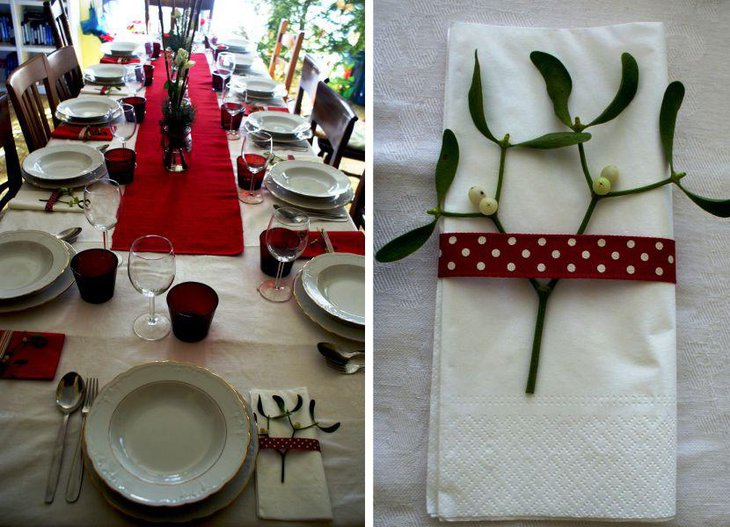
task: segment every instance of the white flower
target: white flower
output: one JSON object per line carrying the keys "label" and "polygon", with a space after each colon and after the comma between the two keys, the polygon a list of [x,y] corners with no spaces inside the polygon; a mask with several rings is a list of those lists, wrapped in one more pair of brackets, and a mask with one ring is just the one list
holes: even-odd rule
{"label": "white flower", "polygon": [[189,53],[184,49],[182,48],[178,49],[178,50],[174,60],[175,64],[179,67],[181,67],[187,62],[189,58]]}

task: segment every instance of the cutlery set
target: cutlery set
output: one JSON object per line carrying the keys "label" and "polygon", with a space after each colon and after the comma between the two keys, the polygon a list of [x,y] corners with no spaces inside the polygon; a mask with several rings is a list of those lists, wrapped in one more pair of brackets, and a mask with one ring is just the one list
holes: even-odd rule
{"label": "cutlery set", "polygon": [[329,367],[340,373],[348,375],[356,373],[360,371],[364,371],[365,367],[364,361],[365,357],[364,351],[344,351],[334,344],[326,342],[321,342],[317,344],[318,351],[325,357],[326,363]]}

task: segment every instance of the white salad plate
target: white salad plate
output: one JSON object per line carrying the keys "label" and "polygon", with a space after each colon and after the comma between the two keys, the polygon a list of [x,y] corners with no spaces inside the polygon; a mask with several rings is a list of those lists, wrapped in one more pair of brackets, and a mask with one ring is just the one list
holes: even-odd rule
{"label": "white salad plate", "polygon": [[289,138],[293,138],[310,129],[311,125],[309,121],[299,115],[276,111],[260,111],[252,114],[247,118],[247,122],[255,129],[266,131],[274,136],[278,136]]}
{"label": "white salad plate", "polygon": [[294,280],[293,291],[296,301],[306,316],[315,323],[327,331],[334,334],[347,339],[359,342],[365,342],[365,328],[351,325],[343,323],[333,318],[326,312],[319,307],[307,294],[298,273]]}
{"label": "white salad plate", "polygon": [[67,181],[97,172],[100,167],[105,166],[105,162],[103,154],[93,147],[81,144],[70,144],[66,143],[41,148],[32,152],[23,160],[22,168],[25,173],[37,180],[51,182]]}
{"label": "white salad plate", "polygon": [[230,505],[241,493],[251,480],[255,467],[258,451],[257,429],[251,409],[239,394],[242,403],[246,408],[249,427],[250,444],[243,465],[231,481],[220,490],[200,502],[174,507],[155,507],[141,504],[130,500],[106,486],[96,473],[92,470],[88,472],[92,481],[99,490],[108,503],[123,513],[142,520],[150,522],[179,523],[188,522],[206,517]]}
{"label": "white salad plate", "polygon": [[311,198],[292,193],[278,185],[272,178],[270,174],[266,174],[263,182],[268,191],[276,198],[282,201],[306,210],[319,211],[336,209],[342,207],[351,201],[355,195],[351,188],[341,195],[334,199],[329,199]]}
{"label": "white salad plate", "polygon": [[234,69],[235,73],[241,73],[245,72],[249,70],[253,64],[254,60],[253,56],[249,54],[233,53],[235,60],[235,67]]}
{"label": "white salad plate", "polygon": [[69,99],[61,102],[57,108],[58,115],[65,118],[68,122],[83,123],[88,125],[90,120],[95,124],[102,122],[109,122],[115,117],[121,113],[122,109],[118,102],[110,97],[98,95],[83,95],[73,99]]}
{"label": "white salad plate", "polygon": [[85,78],[95,83],[104,84],[123,84],[125,75],[127,70],[125,65],[115,64],[95,64],[87,67],[84,73]]}
{"label": "white salad plate", "polygon": [[101,47],[102,52],[107,55],[122,57],[130,57],[136,55],[142,46],[138,43],[129,41],[114,41],[103,44]]}
{"label": "white salad plate", "polygon": [[278,162],[270,171],[271,178],[283,189],[295,194],[309,198],[322,198],[332,200],[351,190],[351,185],[347,176],[339,170],[321,162],[296,160]]}
{"label": "white salad plate", "polygon": [[47,288],[67,270],[71,257],[66,244],[47,232],[31,230],[17,230],[0,233],[0,301],[6,301],[18,299],[37,293]]}
{"label": "white salad plate", "polygon": [[277,89],[281,84],[268,78],[260,78],[250,77],[240,83],[245,84],[248,94],[259,96],[267,96],[272,97]]}
{"label": "white salad plate", "polygon": [[232,480],[242,467],[249,447],[249,425],[246,410],[237,393],[228,383],[208,370],[184,363],[156,362],[135,367],[116,377],[100,393],[87,419],[84,437],[87,453],[96,472],[106,485],[129,500],[146,505],[173,507],[198,502],[217,492]]}
{"label": "white salad plate", "polygon": [[105,165],[102,165],[96,170],[82,176],[65,180],[57,180],[49,181],[37,179],[23,172],[23,177],[25,181],[34,186],[42,189],[51,190],[57,190],[61,187],[74,188],[79,188],[85,186],[92,181],[106,176],[108,173]]}
{"label": "white salad plate", "polygon": [[306,293],[318,306],[332,316],[343,322],[361,326],[365,325],[365,260],[363,256],[347,253],[326,253],[313,258],[304,265],[301,280]]}
{"label": "white salad plate", "polygon": [[[17,299],[8,301],[0,301],[0,314],[19,312],[43,305],[57,298],[69,289],[75,282],[75,278],[71,269],[70,265],[50,286],[37,293]],[[70,259],[77,253],[70,245],[64,242],[69,252]]]}
{"label": "white salad plate", "polygon": [[238,53],[249,53],[252,51],[253,43],[249,41],[244,39],[229,38],[221,41],[220,43],[229,47],[229,52]]}

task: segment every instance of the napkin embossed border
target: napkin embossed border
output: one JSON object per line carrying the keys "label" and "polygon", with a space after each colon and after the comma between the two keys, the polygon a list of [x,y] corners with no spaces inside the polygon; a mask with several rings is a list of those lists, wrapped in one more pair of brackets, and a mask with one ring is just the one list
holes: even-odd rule
{"label": "napkin embossed border", "polygon": [[[468,198],[478,211],[445,211],[444,202],[459,167],[459,145],[455,133],[449,129],[444,130],[440,155],[435,172],[437,204],[426,212],[434,218],[430,223],[408,232],[387,243],[375,254],[379,262],[392,262],[410,255],[426,243],[434,231],[440,218],[484,218],[490,220],[498,232],[458,233],[441,233],[438,272],[440,278],[459,277],[527,278],[537,296],[538,306],[526,388],[527,395],[535,393],[542,337],[549,299],[560,280],[580,278],[676,282],[674,239],[633,236],[600,236],[584,234],[597,205],[615,198],[648,192],[673,183],[702,209],[718,217],[730,218],[730,199],[707,198],[689,191],[681,182],[687,173],[675,170],[672,154],[676,121],[684,96],[684,85],[677,81],[671,82],[665,90],[659,114],[659,135],[669,174],[650,184],[624,190],[612,190],[619,183],[620,171],[615,165],[607,165],[596,178],[590,172],[584,144],[593,138],[586,130],[616,119],[629,107],[639,87],[639,64],[628,51],[621,55],[622,75],[614,98],[597,117],[584,123],[579,116],[572,115],[568,104],[573,85],[570,73],[558,57],[542,51],[534,51],[528,56],[543,78],[555,115],[569,131],[554,131],[526,141],[512,143],[508,132],[500,139],[490,130],[485,112],[481,69],[478,53],[475,49],[472,81],[468,94],[469,113],[478,132],[500,149],[496,189],[493,196],[477,185],[469,189]],[[499,219],[499,206],[505,178],[507,154],[512,149],[551,150],[577,146],[581,169],[591,197],[575,235],[510,233]]]}

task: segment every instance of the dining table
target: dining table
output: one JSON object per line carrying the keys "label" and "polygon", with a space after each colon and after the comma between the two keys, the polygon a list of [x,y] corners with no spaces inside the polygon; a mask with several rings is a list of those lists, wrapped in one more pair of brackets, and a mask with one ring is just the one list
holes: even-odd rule
{"label": "dining table", "polygon": [[[340,422],[342,426],[333,434],[320,434],[322,456],[334,519],[326,525],[363,525],[365,516],[365,375],[344,375],[328,367],[315,346],[325,340],[350,349],[362,349],[363,345],[327,332],[307,317],[294,299],[281,303],[268,302],[257,291],[257,285],[266,277],[260,269],[259,235],[267,226],[276,201],[263,187],[264,202],[255,206],[238,202],[243,235],[241,250],[224,255],[192,250],[177,253],[174,285],[186,281],[204,282],[216,291],[220,301],[207,338],[194,344],[180,341],[172,334],[157,342],[144,341],[133,334],[133,320],[146,309],[144,297],[129,282],[127,265],[128,251],[119,249],[111,230],[112,248],[120,259],[113,299],[97,305],[84,302],[74,284],[54,300],[25,311],[0,314],[0,329],[63,333],[65,341],[54,381],[0,380],[0,525],[136,525],[141,522],[112,508],[88,478],[84,480],[78,502],[68,504],[64,499],[66,479],[81,426],[80,412],[71,416],[60,482],[53,504],[44,504],[44,495],[57,429],[62,417],[55,404],[56,384],[66,372],[75,371],[85,377],[97,377],[101,387],[132,367],[156,361],[176,361],[203,367],[223,378],[247,399],[251,390],[284,390],[306,386],[311,398],[317,401],[318,418],[327,423]],[[80,213],[9,208],[0,218],[0,233],[24,228],[54,233],[79,225],[83,230],[72,246],[77,251],[101,247],[102,237]],[[200,521],[200,525],[296,525],[302,522],[266,521],[257,517],[256,493],[253,480],[231,505]],[[149,163],[138,158],[134,181],[123,192],[121,209],[131,218],[144,212],[131,207],[162,207],[171,195],[147,195],[143,201],[128,200],[135,185],[141,186]],[[236,160],[241,150],[241,138],[227,143],[232,168],[229,201],[235,193]],[[310,146],[288,149],[275,146],[273,151],[279,158],[315,156]],[[343,222],[312,222],[312,229],[355,231],[351,220]],[[207,73],[214,67],[210,52],[193,54],[198,71]],[[221,122],[217,111],[198,111],[192,134],[203,120]],[[148,117],[126,147],[137,148],[136,139],[148,127],[160,126]],[[245,75],[269,76],[260,57]],[[162,85],[166,76],[159,58],[151,90]],[[154,177],[174,179],[196,177],[194,171],[183,175],[169,172]],[[203,144],[195,140],[190,156],[205,156]],[[279,96],[265,104],[283,106],[287,103]],[[148,223],[143,234],[156,234],[155,224]],[[158,298],[158,309],[166,311],[165,294]],[[306,261],[297,260],[288,281]],[[116,140],[86,144],[119,146]],[[225,131],[218,125],[215,131],[225,141]],[[52,145],[78,141],[50,140]],[[153,161],[162,166],[162,154]],[[25,182],[22,192],[30,190]],[[109,95],[118,99],[121,93]]]}

